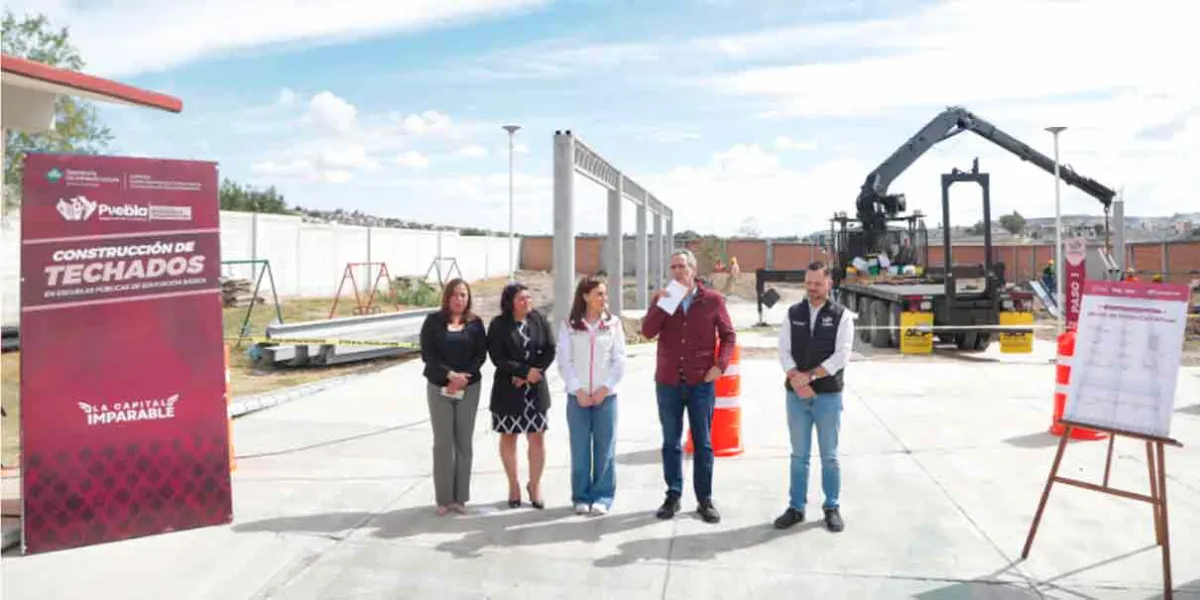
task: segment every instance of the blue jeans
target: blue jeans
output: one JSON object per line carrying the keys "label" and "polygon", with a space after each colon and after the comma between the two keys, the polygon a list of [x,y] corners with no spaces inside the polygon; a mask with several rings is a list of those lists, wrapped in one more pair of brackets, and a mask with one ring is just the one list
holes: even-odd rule
{"label": "blue jeans", "polygon": [[715,404],[715,383],[709,382],[692,386],[684,384],[676,385],[657,384],[656,392],[660,423],[663,435],[662,456],[664,479],[670,494],[681,497],[683,484],[682,457],[683,415],[686,408],[695,453],[693,464],[693,486],[698,501],[711,499],[714,459],[711,437],[711,427]]}
{"label": "blue jeans", "polygon": [[608,395],[599,406],[580,407],[576,394],[569,394],[566,411],[570,441],[572,502],[576,504],[600,504],[607,508],[611,508],[615,493],[616,483],[614,464],[617,409],[615,395]]}
{"label": "blue jeans", "polygon": [[839,507],[840,469],[837,453],[841,414],[843,406],[841,393],[817,394],[814,398],[802,399],[793,391],[788,391],[786,395],[787,415],[791,446],[789,504],[794,509],[803,510],[805,506],[809,475],[809,464],[811,452],[812,431],[815,424],[821,467],[821,479],[824,496],[823,509],[834,509]]}

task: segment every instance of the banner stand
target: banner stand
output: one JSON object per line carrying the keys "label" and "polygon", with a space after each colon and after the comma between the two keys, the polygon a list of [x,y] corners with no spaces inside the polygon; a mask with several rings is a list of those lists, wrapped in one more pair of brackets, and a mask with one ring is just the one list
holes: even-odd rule
{"label": "banner stand", "polygon": [[30,554],[232,522],[229,439],[225,388],[220,278],[220,244],[217,164],[210,162],[67,154],[28,154],[24,163],[21,241],[21,467],[23,551]]}

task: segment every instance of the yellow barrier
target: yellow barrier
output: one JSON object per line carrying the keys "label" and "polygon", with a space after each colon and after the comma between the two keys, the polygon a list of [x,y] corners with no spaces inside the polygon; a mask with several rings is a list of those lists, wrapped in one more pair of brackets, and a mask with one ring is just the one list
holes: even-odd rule
{"label": "yellow barrier", "polygon": [[[1033,331],[1028,332],[1012,333],[1001,331],[999,337],[1001,353],[1032,353],[1033,347]],[[999,317],[1000,326],[1016,327],[1024,325],[1034,325],[1034,316],[1032,312],[1000,312]]]}
{"label": "yellow barrier", "polygon": [[[933,327],[933,314],[929,312],[902,312],[900,324],[903,332],[900,336],[900,350],[902,354],[931,354],[933,350],[933,333],[927,329]],[[925,328],[925,331],[919,331],[915,328]]]}

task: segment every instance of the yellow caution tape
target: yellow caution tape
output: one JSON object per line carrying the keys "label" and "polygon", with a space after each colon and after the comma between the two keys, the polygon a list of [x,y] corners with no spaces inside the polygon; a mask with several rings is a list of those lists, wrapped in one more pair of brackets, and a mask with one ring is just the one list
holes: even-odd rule
{"label": "yellow caution tape", "polygon": [[319,338],[300,338],[282,337],[272,338],[252,336],[238,337],[226,337],[225,341],[239,341],[263,344],[319,345],[360,346],[405,348],[417,349],[421,348],[418,342],[404,342],[369,340],[354,340]]}

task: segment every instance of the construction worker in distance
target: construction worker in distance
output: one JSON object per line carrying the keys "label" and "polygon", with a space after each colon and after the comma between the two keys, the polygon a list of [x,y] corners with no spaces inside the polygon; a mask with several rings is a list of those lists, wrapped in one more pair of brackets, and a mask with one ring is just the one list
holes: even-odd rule
{"label": "construction worker in distance", "polygon": [[725,286],[723,292],[727,295],[733,292],[736,287],[737,280],[740,273],[740,268],[736,257],[731,257]]}
{"label": "construction worker in distance", "polygon": [[1049,259],[1042,271],[1042,284],[1048,295],[1053,299],[1053,297],[1056,292],[1056,284],[1053,259]]}
{"label": "construction worker in distance", "polygon": [[1129,282],[1136,282],[1140,280],[1136,277],[1136,272],[1132,269],[1127,269],[1125,273],[1124,281]]}
{"label": "construction worker in distance", "polygon": [[829,298],[832,281],[829,267],[823,261],[809,264],[805,277],[806,299],[790,306],[778,336],[778,360],[786,375],[786,413],[791,445],[788,508],[773,522],[776,529],[785,529],[804,521],[812,441],[812,432],[815,427],[821,470],[821,485],[824,496],[823,509],[826,529],[838,533],[845,527],[839,509],[840,469],[837,453],[843,403],[843,372],[849,360],[854,336],[855,313]]}
{"label": "construction worker in distance", "polygon": [[1157,273],[1152,276],[1152,282],[1157,283],[1163,283],[1163,276],[1161,273]]}

